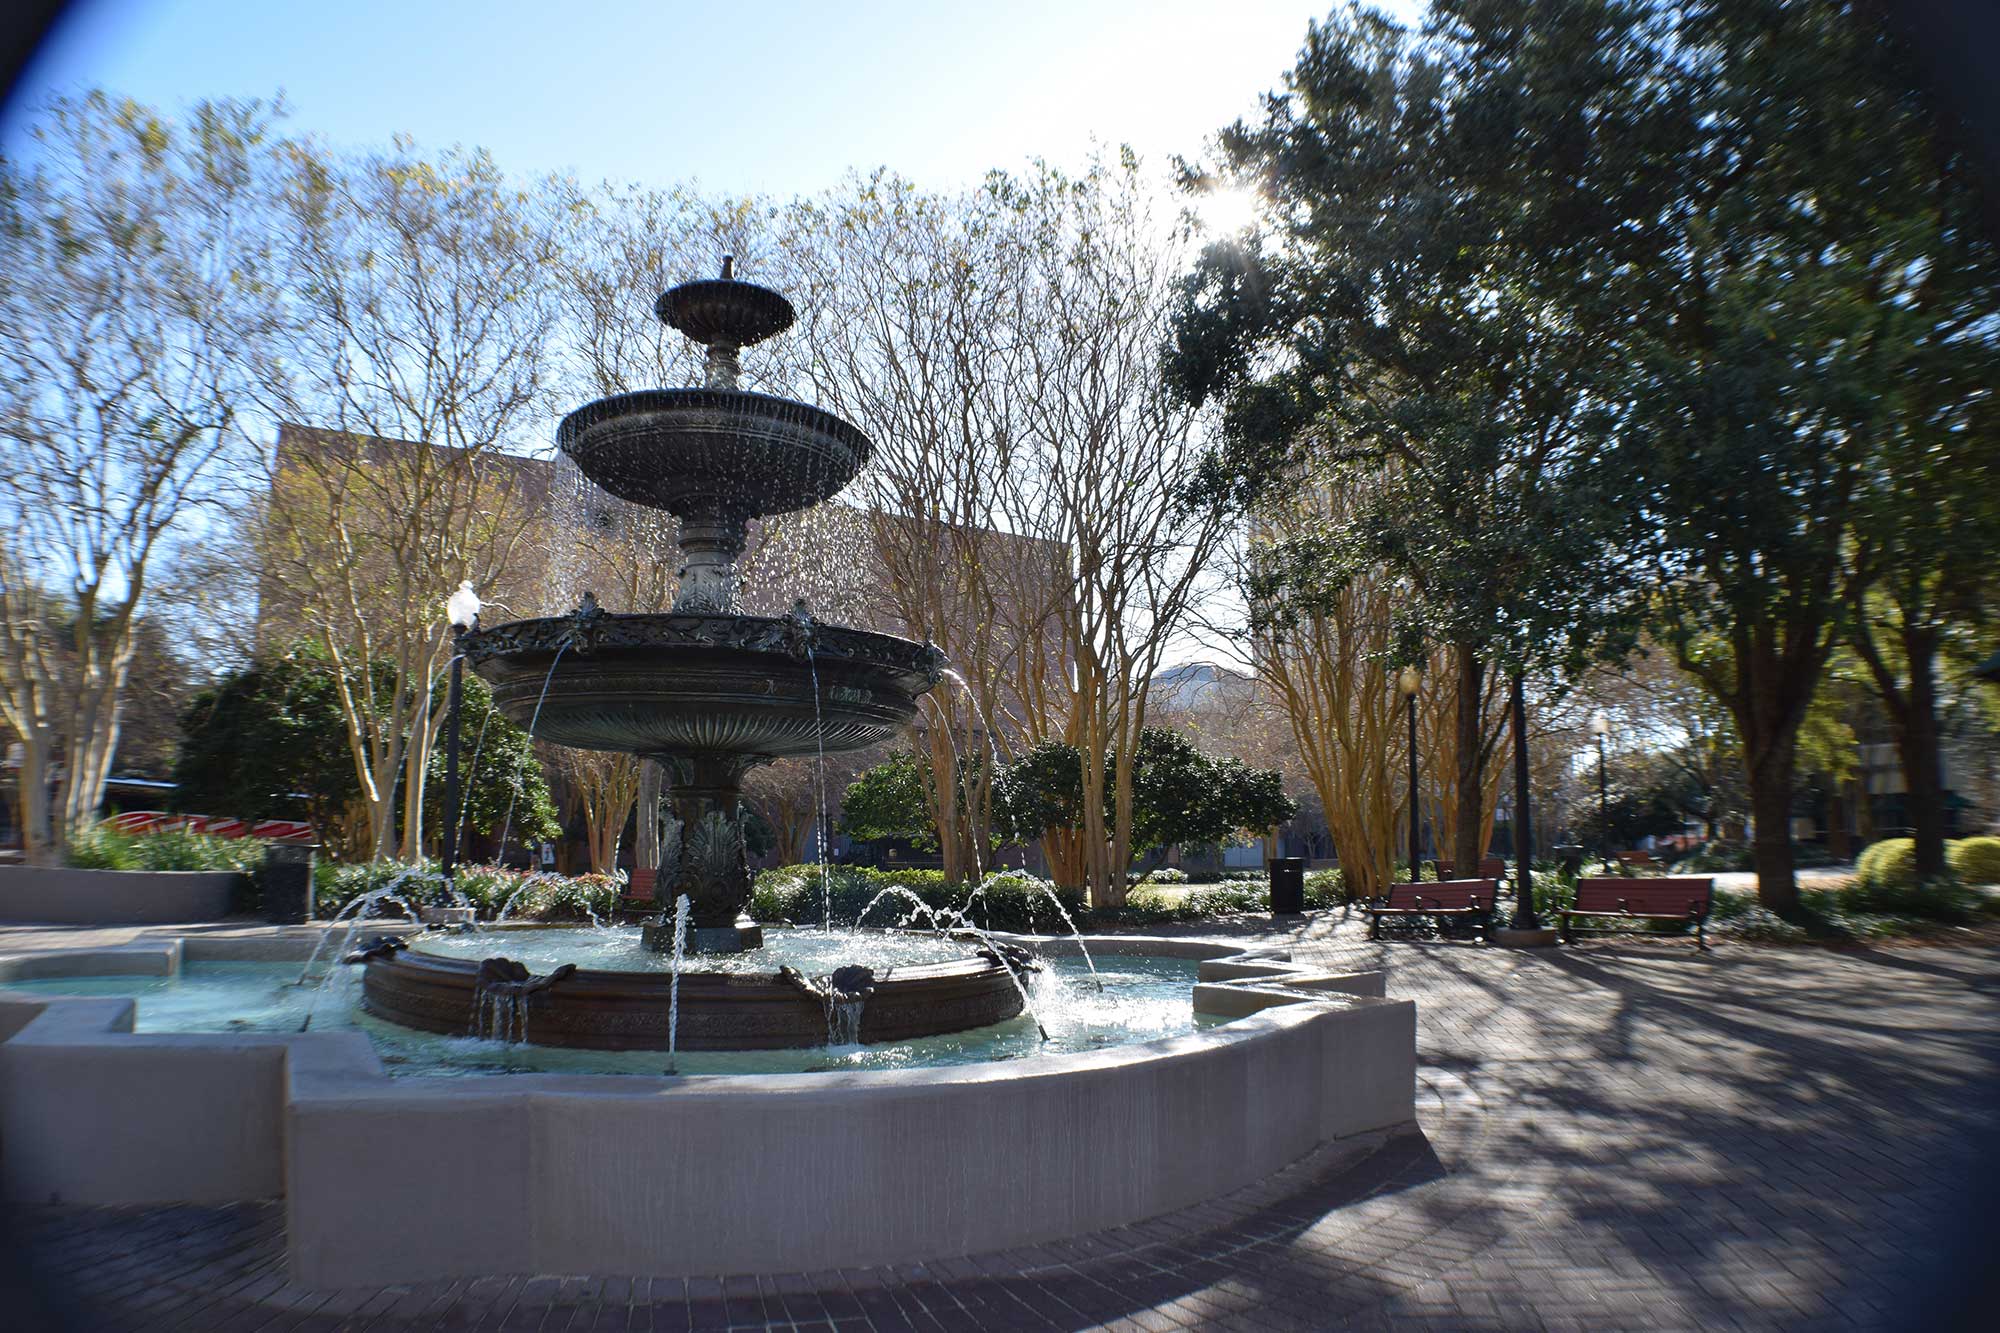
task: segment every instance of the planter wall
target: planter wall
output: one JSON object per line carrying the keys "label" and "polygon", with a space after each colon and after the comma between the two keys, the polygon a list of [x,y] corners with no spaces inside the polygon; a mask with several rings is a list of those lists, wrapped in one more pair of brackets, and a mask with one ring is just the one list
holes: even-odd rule
{"label": "planter wall", "polygon": [[184,923],[222,920],[227,914],[233,890],[241,877],[235,872],[115,871],[13,866],[0,868],[0,922],[87,925]]}

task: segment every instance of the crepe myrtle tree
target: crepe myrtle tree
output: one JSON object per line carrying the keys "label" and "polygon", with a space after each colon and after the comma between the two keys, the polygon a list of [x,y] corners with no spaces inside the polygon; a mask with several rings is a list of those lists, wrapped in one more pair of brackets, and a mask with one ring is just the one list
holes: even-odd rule
{"label": "crepe myrtle tree", "polygon": [[20,794],[26,853],[32,861],[53,860],[69,832],[95,816],[118,748],[139,623],[173,565],[172,554],[237,497],[225,461],[243,444],[236,412],[247,386],[238,349],[258,338],[272,316],[270,252],[258,229],[277,112],[259,102],[199,101],[177,122],[101,91],[52,101],[30,120],[21,152],[0,156],[0,500],[0,716],[21,744]]}

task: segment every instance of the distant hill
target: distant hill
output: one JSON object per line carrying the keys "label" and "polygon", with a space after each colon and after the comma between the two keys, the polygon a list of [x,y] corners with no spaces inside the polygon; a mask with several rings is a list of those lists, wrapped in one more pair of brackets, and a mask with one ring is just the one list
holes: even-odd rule
{"label": "distant hill", "polygon": [[1169,709],[1185,709],[1219,701],[1218,696],[1229,696],[1249,691],[1252,684],[1249,676],[1218,664],[1207,662],[1192,662],[1169,667],[1154,675],[1148,682],[1148,693],[1157,706]]}

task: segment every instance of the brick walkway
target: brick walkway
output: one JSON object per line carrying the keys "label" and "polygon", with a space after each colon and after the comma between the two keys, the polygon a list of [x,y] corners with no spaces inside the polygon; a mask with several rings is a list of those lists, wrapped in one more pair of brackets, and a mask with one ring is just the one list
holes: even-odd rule
{"label": "brick walkway", "polygon": [[31,1210],[20,1219],[19,1255],[62,1292],[78,1327],[130,1330],[581,1329],[1320,1329],[1935,1328],[1961,1282],[1991,1267],[2000,1095],[2000,955],[1988,949],[1898,949],[1844,954],[1606,942],[1560,952],[1512,953],[1475,946],[1362,943],[1352,925],[1322,920],[1293,939],[1300,956],[1347,967],[1386,966],[1391,994],[1419,1001],[1422,1133],[1353,1141],[1232,1198],[1139,1226],[1035,1249],[892,1269],[688,1280],[509,1277],[390,1289],[307,1291],[284,1282],[281,1207]]}

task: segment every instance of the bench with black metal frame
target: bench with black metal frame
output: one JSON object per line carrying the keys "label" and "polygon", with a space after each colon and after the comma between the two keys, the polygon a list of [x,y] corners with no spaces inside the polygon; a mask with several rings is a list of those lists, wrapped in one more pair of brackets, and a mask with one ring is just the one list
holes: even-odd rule
{"label": "bench with black metal frame", "polygon": [[1390,884],[1385,894],[1363,906],[1370,918],[1369,939],[1379,941],[1382,918],[1400,921],[1428,921],[1443,935],[1449,926],[1468,924],[1484,938],[1490,930],[1494,905],[1497,897],[1497,881],[1489,879]]}
{"label": "bench with black metal frame", "polygon": [[[1713,878],[1696,876],[1642,877],[1586,877],[1579,880],[1574,905],[1560,912],[1562,941],[1569,944],[1577,934],[1615,934],[1649,930],[1652,923],[1677,923],[1692,929],[1698,948],[1706,951],[1705,925],[1712,908]],[[1572,921],[1579,917],[1619,924],[1578,927]]]}

